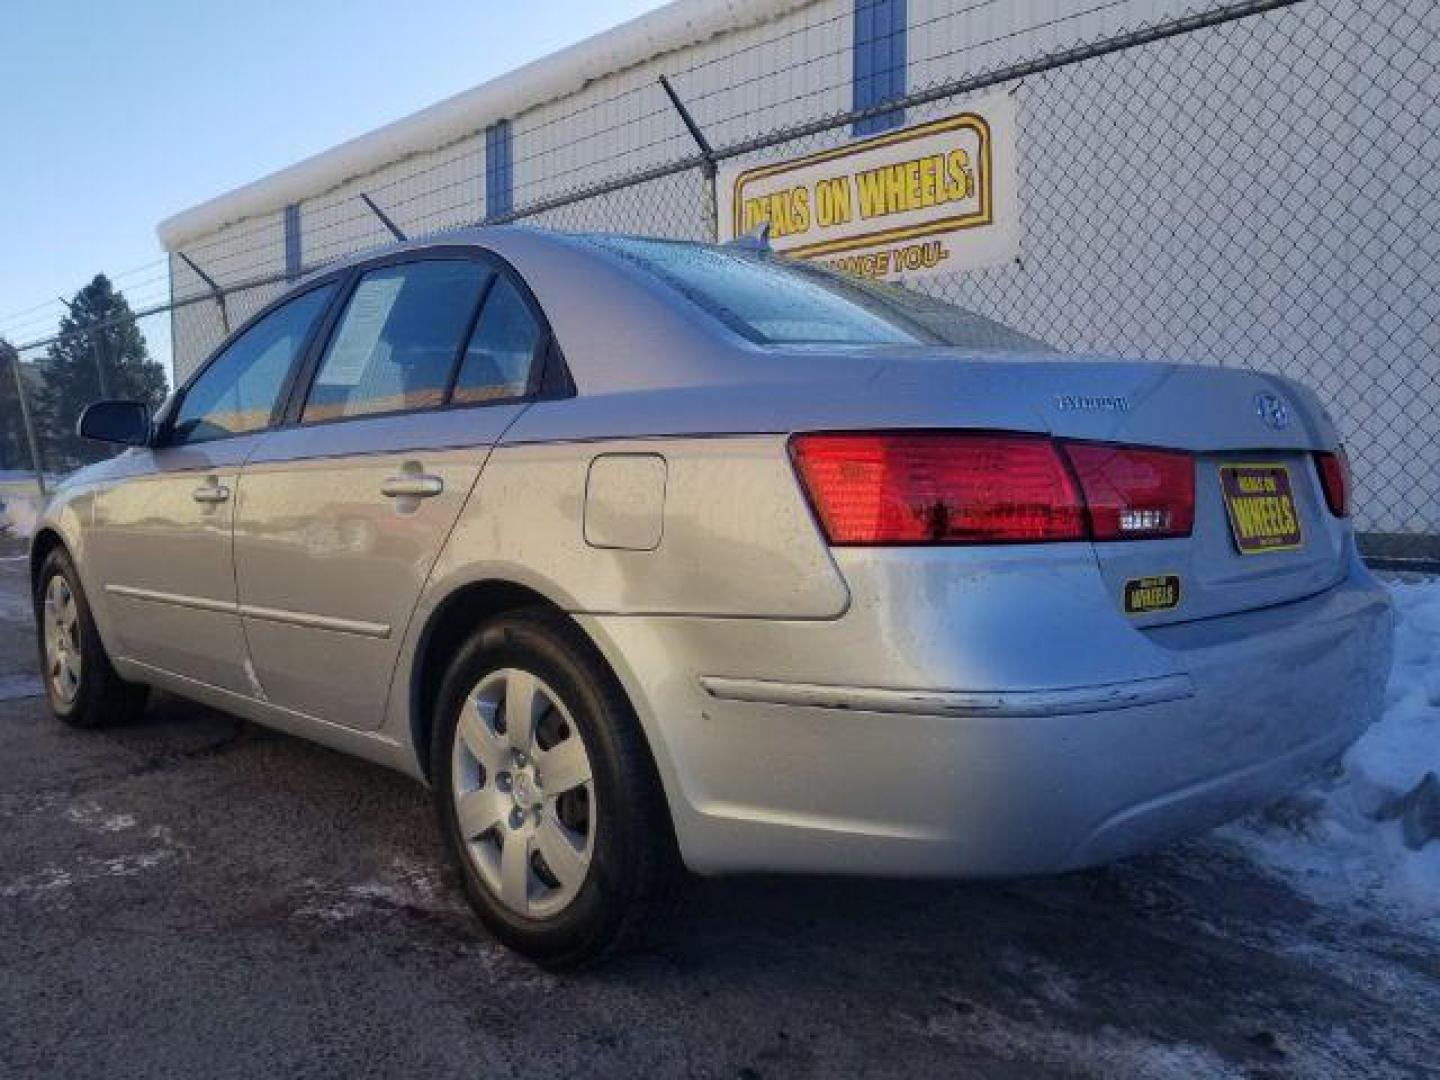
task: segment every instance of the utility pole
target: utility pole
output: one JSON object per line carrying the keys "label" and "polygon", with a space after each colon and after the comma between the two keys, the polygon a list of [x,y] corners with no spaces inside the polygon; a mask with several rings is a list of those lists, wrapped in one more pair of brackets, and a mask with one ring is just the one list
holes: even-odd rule
{"label": "utility pole", "polygon": [[[99,328],[94,326],[83,331],[90,342],[92,354],[95,363],[99,389],[99,396],[101,400],[106,400],[110,397]],[[69,309],[73,317],[75,313],[74,304],[63,297],[57,299]]]}
{"label": "utility pole", "polygon": [[90,333],[92,348],[94,355],[99,385],[100,400],[109,400],[110,394],[106,370],[106,350],[102,342],[103,331],[97,327],[92,327]]}

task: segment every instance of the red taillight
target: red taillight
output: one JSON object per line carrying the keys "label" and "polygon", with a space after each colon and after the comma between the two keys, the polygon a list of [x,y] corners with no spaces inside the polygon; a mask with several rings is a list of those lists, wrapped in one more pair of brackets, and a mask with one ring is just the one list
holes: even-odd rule
{"label": "red taillight", "polygon": [[830,542],[837,545],[1034,542],[1085,539],[1083,506],[1074,481],[1054,442],[1044,436],[970,433],[826,433],[795,436],[790,446],[795,465]]}
{"label": "red taillight", "polygon": [[1087,505],[1093,539],[1103,541],[1189,536],[1193,526],[1195,499],[1195,474],[1193,457],[1185,452],[1089,443],[1064,443],[1064,451],[1073,466]]}
{"label": "red taillight", "polygon": [[1351,512],[1351,475],[1347,452],[1341,448],[1335,452],[1321,452],[1314,455],[1326,503],[1332,514],[1338,517],[1348,517]]}
{"label": "red taillight", "polygon": [[1195,480],[1193,456],[1185,452],[1065,441],[1029,433],[819,433],[794,436],[790,450],[802,482],[829,541],[836,545],[933,544],[972,544],[1161,538],[1190,535],[1194,518]]}

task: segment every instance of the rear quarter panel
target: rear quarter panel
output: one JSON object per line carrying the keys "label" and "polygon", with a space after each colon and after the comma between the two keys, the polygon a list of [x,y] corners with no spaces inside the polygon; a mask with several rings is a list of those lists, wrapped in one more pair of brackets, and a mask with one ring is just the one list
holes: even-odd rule
{"label": "rear quarter panel", "polygon": [[[592,615],[721,617],[727,622],[772,619],[814,622],[836,618],[848,609],[851,597],[794,479],[783,435],[705,438],[619,439],[501,445],[494,450],[435,567],[409,627],[389,699],[384,737],[405,746],[412,738],[410,693],[419,651],[433,613],[455,592],[470,584],[499,581],[524,585],[582,620]],[[608,455],[658,455],[666,462],[659,542],[643,551],[609,547],[587,541],[585,530],[586,495],[593,461]],[[668,789],[675,791],[665,739],[625,661],[608,640],[596,640],[635,700]],[[405,762],[408,772],[424,774],[419,757]]]}
{"label": "rear quarter panel", "polygon": [[[451,584],[495,578],[529,584],[571,612],[646,615],[671,614],[790,619],[824,619],[839,616],[849,604],[848,591],[816,527],[789,465],[785,437],[774,435],[505,445],[495,449],[434,573],[431,591],[448,592]],[[666,473],[659,542],[649,551],[604,547],[587,541],[584,527],[588,477],[595,458],[623,453],[662,457]]]}

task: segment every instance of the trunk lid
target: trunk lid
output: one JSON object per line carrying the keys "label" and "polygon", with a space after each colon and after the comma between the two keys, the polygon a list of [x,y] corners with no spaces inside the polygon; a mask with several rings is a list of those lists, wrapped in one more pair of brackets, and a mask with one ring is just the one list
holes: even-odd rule
{"label": "trunk lid", "polygon": [[[1195,522],[1187,538],[1095,543],[1097,561],[1116,606],[1142,626],[1201,619],[1302,599],[1333,586],[1345,573],[1347,529],[1327,508],[1313,452],[1333,449],[1338,441],[1328,417],[1311,392],[1285,379],[1244,370],[1170,365],[1111,365],[1094,361],[1078,363],[1068,376],[1057,375],[1057,389],[1045,406],[1049,431],[1058,436],[1183,449],[1195,453]],[[1258,531],[1276,543],[1271,549],[1258,546],[1252,498],[1263,499],[1262,515],[1286,500],[1286,484],[1299,535],[1276,541],[1286,522],[1260,521]]]}
{"label": "trunk lid", "polygon": [[[1140,626],[1213,617],[1288,602],[1323,591],[1344,577],[1349,529],[1327,509],[1313,453],[1336,448],[1339,439],[1322,406],[1308,389],[1281,377],[1240,369],[1082,358],[969,358],[959,363],[889,364],[876,381],[902,398],[925,394],[925,407],[903,410],[909,416],[935,415],[938,403],[948,403],[953,422],[954,401],[968,402],[963,426],[1046,431],[1060,438],[1185,450],[1195,455],[1195,523],[1190,537],[1094,543],[1095,556],[1115,604]],[[1297,544],[1251,553],[1242,552],[1227,507],[1224,472],[1233,469],[1231,484],[1287,483],[1300,536]],[[1150,610],[1127,611],[1127,590],[1150,602]],[[1178,584],[1178,602],[1164,605],[1163,588]]]}

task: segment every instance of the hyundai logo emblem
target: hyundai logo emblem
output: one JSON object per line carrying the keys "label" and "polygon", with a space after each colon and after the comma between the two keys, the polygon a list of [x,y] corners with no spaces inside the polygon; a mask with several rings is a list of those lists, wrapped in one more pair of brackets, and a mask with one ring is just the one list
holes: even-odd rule
{"label": "hyundai logo emblem", "polygon": [[1269,393],[1261,393],[1256,395],[1255,400],[1256,411],[1261,420],[1270,427],[1276,430],[1282,430],[1288,427],[1290,419],[1289,408],[1285,401],[1276,395]]}

